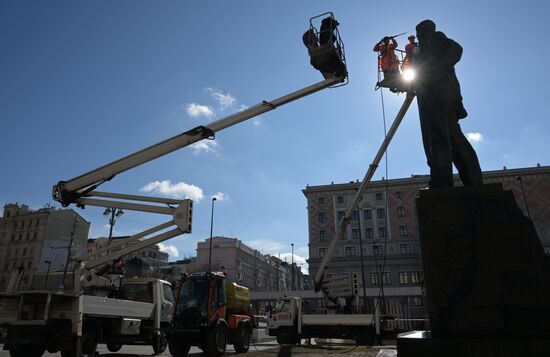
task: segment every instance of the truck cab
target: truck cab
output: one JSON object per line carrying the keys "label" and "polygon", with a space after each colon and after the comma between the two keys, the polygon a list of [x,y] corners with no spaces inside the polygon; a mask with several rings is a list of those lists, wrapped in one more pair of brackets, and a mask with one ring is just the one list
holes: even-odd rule
{"label": "truck cab", "polygon": [[183,276],[177,298],[176,306],[169,334],[169,346],[171,354],[177,357],[187,356],[191,346],[197,346],[203,350],[207,356],[219,356],[224,355],[227,343],[232,343],[238,353],[247,352],[249,348],[253,322],[249,309],[249,302],[248,289],[233,283],[226,282],[224,273],[197,273]]}

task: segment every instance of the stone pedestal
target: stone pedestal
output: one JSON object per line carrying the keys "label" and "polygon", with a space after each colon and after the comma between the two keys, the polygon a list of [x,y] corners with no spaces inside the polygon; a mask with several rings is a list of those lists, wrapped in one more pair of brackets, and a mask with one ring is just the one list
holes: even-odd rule
{"label": "stone pedestal", "polygon": [[[420,354],[407,354],[408,347],[417,340],[418,346],[445,348],[444,354],[452,356],[505,356],[487,353],[501,343],[510,347],[505,350],[515,350],[529,341],[550,341],[550,261],[545,255],[532,223],[517,206],[511,191],[503,191],[500,184],[421,191],[417,203],[418,218],[423,257],[424,275],[431,329],[429,337],[401,336],[398,340],[399,357],[416,356]],[[475,349],[465,354],[452,354],[469,346]],[[550,342],[545,345],[550,356]]]}

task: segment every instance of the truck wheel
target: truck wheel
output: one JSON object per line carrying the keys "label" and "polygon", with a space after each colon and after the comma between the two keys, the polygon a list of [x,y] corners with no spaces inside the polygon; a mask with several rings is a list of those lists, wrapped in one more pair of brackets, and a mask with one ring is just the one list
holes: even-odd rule
{"label": "truck wheel", "polygon": [[299,340],[293,330],[292,330],[288,328],[282,328],[277,335],[277,340],[278,344],[282,345],[285,344],[297,344]]}
{"label": "truck wheel", "polygon": [[108,350],[111,352],[117,352],[122,348],[122,344],[111,343],[107,343],[106,345]]}
{"label": "truck wheel", "polygon": [[41,357],[44,353],[46,349],[46,347],[42,345],[20,345],[13,349],[10,349],[10,356],[13,357]]}
{"label": "truck wheel", "polygon": [[186,357],[188,354],[191,347],[190,345],[182,344],[175,340],[175,339],[171,338],[169,341],[168,346],[170,354],[175,357]]}
{"label": "truck wheel", "polygon": [[166,349],[168,344],[168,340],[165,333],[160,333],[162,334],[153,336],[153,341],[152,345],[154,353],[155,354],[162,354]]}
{"label": "truck wheel", "polygon": [[97,348],[97,336],[93,333],[87,332],[89,333],[83,333],[82,337],[75,338],[73,342],[70,350],[61,350],[61,357],[95,357],[95,353]]}
{"label": "truck wheel", "polygon": [[204,352],[207,356],[212,357],[222,356],[225,352],[228,340],[228,333],[226,325],[221,319],[217,323],[213,331],[207,333],[205,337]]}
{"label": "truck wheel", "polygon": [[373,346],[375,341],[375,334],[373,330],[367,329],[368,330],[363,330],[359,331],[356,337],[356,345],[369,346]]}
{"label": "truck wheel", "polygon": [[245,353],[249,350],[250,344],[251,334],[250,330],[249,325],[245,323],[241,323],[238,328],[237,335],[237,340],[234,344],[234,348],[237,353]]}

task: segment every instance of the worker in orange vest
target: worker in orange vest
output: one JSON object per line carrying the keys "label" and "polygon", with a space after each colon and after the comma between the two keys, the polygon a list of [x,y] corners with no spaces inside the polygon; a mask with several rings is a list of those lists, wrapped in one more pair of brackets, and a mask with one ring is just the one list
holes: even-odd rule
{"label": "worker in orange vest", "polygon": [[395,54],[394,49],[397,48],[397,44],[396,40],[392,37],[385,36],[381,41],[376,44],[373,49],[375,52],[379,52],[379,57],[378,62],[379,68],[383,71],[384,75],[384,79],[381,83],[390,80],[391,81],[399,72],[399,62]]}
{"label": "worker in orange vest", "polygon": [[405,52],[406,54],[404,59],[403,62],[401,70],[404,72],[412,66],[414,58],[415,52],[415,50],[418,45],[419,44],[415,42],[416,37],[414,35],[410,35],[408,38],[409,42],[405,47]]}

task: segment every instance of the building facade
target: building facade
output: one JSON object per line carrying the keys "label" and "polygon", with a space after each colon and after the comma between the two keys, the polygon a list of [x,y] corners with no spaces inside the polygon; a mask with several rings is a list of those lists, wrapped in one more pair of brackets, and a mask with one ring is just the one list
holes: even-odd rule
{"label": "building facade", "polygon": [[47,207],[33,211],[27,205],[8,203],[4,207],[3,215],[0,219],[0,256],[1,260],[0,279],[0,292],[5,289],[13,271],[23,269],[23,275],[18,289],[25,290],[39,287],[33,287],[33,275],[38,272],[57,271],[63,270],[67,260],[67,255],[70,250],[71,258],[82,254],[85,250],[90,223],[72,209],[58,209]]}
{"label": "building facade", "polygon": [[[292,288],[291,284],[293,271],[290,264],[274,256],[266,255],[246,245],[236,238],[221,237],[217,236],[212,238],[212,260],[211,267],[213,271],[221,271],[223,266],[228,272],[227,278],[228,280],[247,287],[252,291],[287,291]],[[208,267],[210,244],[210,238],[197,244],[197,267],[198,271],[208,271]],[[303,275],[299,267],[294,263],[294,278],[295,288],[299,287],[303,287]]]}
{"label": "building facade", "polygon": [[[382,302],[386,313],[414,318],[425,317],[425,292],[423,288],[423,274],[419,234],[415,203],[418,191],[427,187],[429,176],[413,176],[409,178],[375,181],[370,184],[352,217],[343,240],[338,245],[337,250],[326,272],[327,276],[337,276],[352,272],[359,273],[360,281],[365,283],[364,293],[361,285],[360,296],[366,293],[367,299],[365,306],[368,311],[375,303]],[[359,182],[305,187],[303,192],[307,200],[309,232],[309,275],[314,277],[331,241],[335,236],[339,224],[359,187]],[[531,216],[546,253],[550,254],[550,166],[515,169],[507,169],[484,172],[484,183],[502,183],[505,190],[512,190],[518,204],[526,216]],[[361,268],[361,259],[364,266],[364,277]],[[456,176],[456,186],[461,183]]]}

